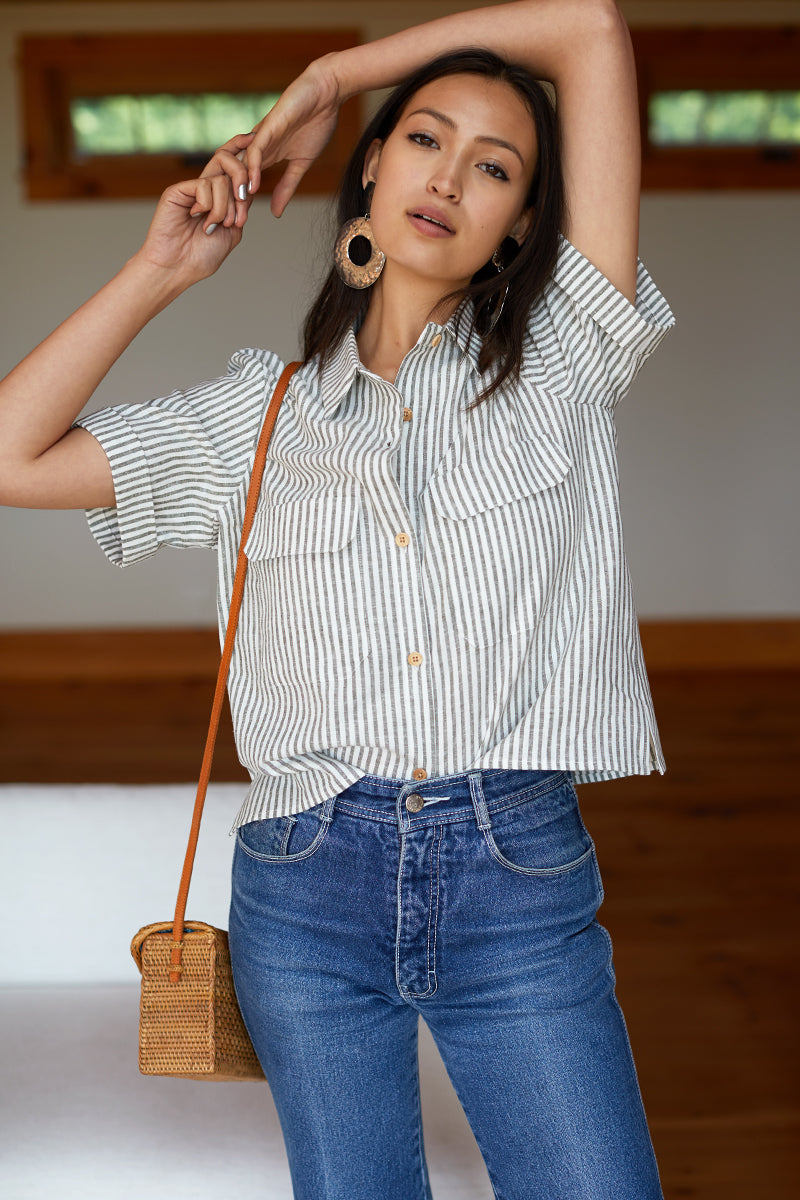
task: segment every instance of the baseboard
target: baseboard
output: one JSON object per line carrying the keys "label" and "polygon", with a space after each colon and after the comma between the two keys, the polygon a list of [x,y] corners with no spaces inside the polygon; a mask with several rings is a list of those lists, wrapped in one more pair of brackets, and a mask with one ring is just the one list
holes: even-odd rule
{"label": "baseboard", "polygon": [[[106,682],[214,679],[219,659],[219,643],[216,630],[207,628],[25,631],[0,632],[0,680],[4,682],[89,681]],[[800,620],[786,619],[763,620],[641,621],[641,635],[649,671],[684,670],[800,670]]]}
{"label": "baseboard", "polygon": [[640,628],[646,663],[650,671],[683,670],[800,670],[800,619],[777,618],[773,619],[742,619],[641,621]]}

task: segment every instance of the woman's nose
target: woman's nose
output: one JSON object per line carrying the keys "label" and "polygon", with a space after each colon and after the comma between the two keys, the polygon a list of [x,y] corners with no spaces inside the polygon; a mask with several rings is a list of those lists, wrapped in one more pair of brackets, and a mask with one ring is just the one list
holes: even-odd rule
{"label": "woman's nose", "polygon": [[429,181],[429,188],[434,194],[453,200],[459,200],[461,193],[461,184],[459,179],[458,172],[454,166],[440,163]]}

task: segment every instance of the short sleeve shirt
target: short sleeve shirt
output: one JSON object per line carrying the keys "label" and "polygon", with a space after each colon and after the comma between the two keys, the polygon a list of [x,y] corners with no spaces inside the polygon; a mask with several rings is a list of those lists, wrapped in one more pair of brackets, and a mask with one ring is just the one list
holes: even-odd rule
{"label": "short sleeve shirt", "polygon": [[[643,659],[622,536],[613,409],[674,321],[669,307],[641,262],[634,306],[575,247],[562,238],[555,272],[530,315],[520,378],[469,410],[488,380],[478,369],[480,342],[458,311],[446,325],[427,324],[391,384],[363,367],[352,330],[320,373],[315,360],[303,365],[291,379],[271,438],[255,520],[246,545],[248,576],[228,683],[238,751],[253,780],[235,824],[308,809],[367,775],[411,780],[485,768],[570,770],[578,783],[665,769]],[[117,507],[89,511],[90,529],[111,561],[126,567],[166,545],[214,549],[219,561],[218,616],[223,637],[255,443],[283,363],[268,351],[244,348],[231,358],[226,376],[145,404],[107,408],[78,422],[100,441],[111,463]]]}

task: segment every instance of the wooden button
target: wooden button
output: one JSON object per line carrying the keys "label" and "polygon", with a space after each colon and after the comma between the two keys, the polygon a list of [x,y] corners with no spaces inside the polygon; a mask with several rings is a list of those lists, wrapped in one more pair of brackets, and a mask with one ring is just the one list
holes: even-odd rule
{"label": "wooden button", "polygon": [[408,534],[404,532],[396,534],[395,541],[398,546],[404,547],[410,544],[410,538]]}
{"label": "wooden button", "polygon": [[423,780],[427,778],[427,771],[423,768],[417,768],[412,771],[412,777],[416,780]]}
{"label": "wooden button", "polygon": [[408,663],[413,666],[417,666],[421,664],[423,660],[421,653],[417,652],[411,652],[407,657]]}
{"label": "wooden button", "polygon": [[437,334],[431,339],[430,346],[433,348],[437,347],[440,343],[442,339],[441,334]]}
{"label": "wooden button", "polygon": [[411,420],[413,415],[412,409],[408,407],[403,407],[403,421],[406,422]]}

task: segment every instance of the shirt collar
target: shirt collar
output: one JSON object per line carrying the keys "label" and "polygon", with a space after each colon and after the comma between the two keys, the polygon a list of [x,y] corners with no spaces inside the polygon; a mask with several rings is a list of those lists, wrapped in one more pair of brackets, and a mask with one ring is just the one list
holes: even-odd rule
{"label": "shirt collar", "polygon": [[[350,327],[347,331],[340,344],[326,363],[319,379],[313,390],[319,396],[324,418],[331,419],[335,416],[343,399],[350,389],[358,372],[367,373],[360,359],[354,328]],[[453,339],[468,360],[473,373],[480,374],[478,362],[483,341],[474,329],[472,301],[464,300],[443,327],[430,322],[422,332],[417,345],[427,343],[435,330]],[[299,373],[302,377],[309,368],[315,374],[318,366],[315,360]]]}

